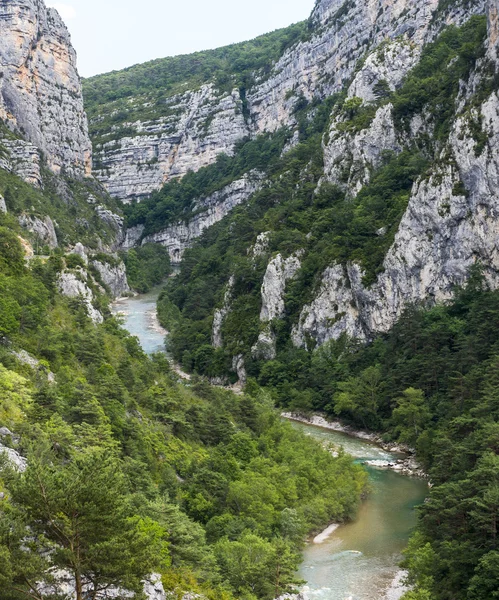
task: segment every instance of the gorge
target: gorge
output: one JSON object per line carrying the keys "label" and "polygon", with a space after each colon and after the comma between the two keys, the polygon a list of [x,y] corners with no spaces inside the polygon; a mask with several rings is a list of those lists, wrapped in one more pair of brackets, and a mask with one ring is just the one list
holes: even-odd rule
{"label": "gorge", "polygon": [[[499,516],[499,256],[497,250],[499,203],[499,25],[497,0],[318,0],[309,20],[246,42],[187,56],[169,57],[80,81],[69,33],[57,12],[40,0],[0,0],[0,517],[0,600],[100,600],[108,597],[159,600],[269,600],[306,597],[333,600],[490,600],[499,594],[498,520]],[[370,433],[387,448],[410,447],[433,484],[360,464],[384,451],[330,431],[284,422],[282,412],[308,417],[317,413]],[[323,544],[303,544],[333,524],[340,525]],[[406,589],[389,589],[400,565],[407,574]],[[350,451],[354,458],[340,450],[324,451],[325,439]]]}

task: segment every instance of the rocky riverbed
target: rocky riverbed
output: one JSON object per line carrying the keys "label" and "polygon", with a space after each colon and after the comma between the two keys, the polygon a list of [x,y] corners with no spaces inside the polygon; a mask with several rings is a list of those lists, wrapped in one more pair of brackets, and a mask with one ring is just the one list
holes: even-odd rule
{"label": "rocky riverbed", "polygon": [[428,477],[422,467],[414,457],[414,450],[404,445],[385,442],[378,434],[370,433],[345,425],[338,421],[329,421],[320,415],[315,415],[308,417],[294,413],[282,413],[281,417],[291,420],[343,433],[350,436],[370,442],[379,446],[388,452],[400,456],[392,460],[386,460],[376,459],[363,461],[363,464],[374,468],[383,469],[389,469],[405,475],[424,478]]}

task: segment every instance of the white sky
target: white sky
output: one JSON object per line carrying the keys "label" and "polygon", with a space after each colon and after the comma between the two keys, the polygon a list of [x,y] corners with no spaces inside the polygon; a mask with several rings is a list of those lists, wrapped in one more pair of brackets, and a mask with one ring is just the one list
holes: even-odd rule
{"label": "white sky", "polygon": [[71,31],[73,43],[78,53],[78,62],[80,74],[85,77],[122,68],[153,59],[208,49],[246,40],[305,19],[310,15],[315,0],[105,0],[70,0],[56,1],[46,0],[47,5],[57,8]]}

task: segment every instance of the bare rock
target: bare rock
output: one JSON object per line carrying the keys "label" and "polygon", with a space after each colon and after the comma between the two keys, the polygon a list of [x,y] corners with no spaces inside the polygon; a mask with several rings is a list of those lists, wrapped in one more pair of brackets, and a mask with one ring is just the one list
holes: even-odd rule
{"label": "bare rock", "polygon": [[31,233],[43,244],[45,244],[52,249],[58,247],[58,242],[54,224],[51,218],[47,216],[44,219],[26,214],[22,214],[19,218],[19,224]]}
{"label": "bare rock", "polygon": [[80,80],[76,68],[76,54],[71,45],[69,33],[56,10],[47,8],[42,0],[0,0],[0,69],[3,75],[0,81],[0,117],[13,129],[21,133],[25,139],[45,154],[49,168],[56,174],[65,171],[75,175],[91,175],[91,145],[88,135],[87,119],[84,111]]}

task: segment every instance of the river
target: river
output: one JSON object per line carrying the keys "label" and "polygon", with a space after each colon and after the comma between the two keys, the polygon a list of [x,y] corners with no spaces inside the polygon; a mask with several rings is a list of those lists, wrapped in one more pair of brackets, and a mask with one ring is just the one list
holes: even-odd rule
{"label": "river", "polygon": [[[305,549],[300,575],[307,583],[303,593],[307,600],[398,600],[402,592],[392,584],[397,574],[402,551],[416,522],[415,507],[423,502],[428,491],[426,482],[390,471],[368,468],[372,492],[362,505],[356,518],[353,522],[341,526],[321,544],[309,543]],[[165,332],[159,325],[156,315],[156,302],[161,289],[156,289],[147,294],[118,301],[113,305],[113,311],[123,315],[125,328],[138,338],[144,350],[149,354],[165,350],[164,341]],[[371,443],[334,431],[300,423],[292,425],[320,441],[327,441],[341,446],[359,462],[366,460],[393,460],[396,456]]]}
{"label": "river", "polygon": [[148,293],[133,297],[120,299],[113,303],[112,308],[113,313],[124,318],[124,327],[133,335],[137,337],[144,351],[148,354],[165,351],[165,338],[166,332],[160,325],[157,318],[157,311],[156,306],[159,295],[161,291],[161,287],[152,290]]}

